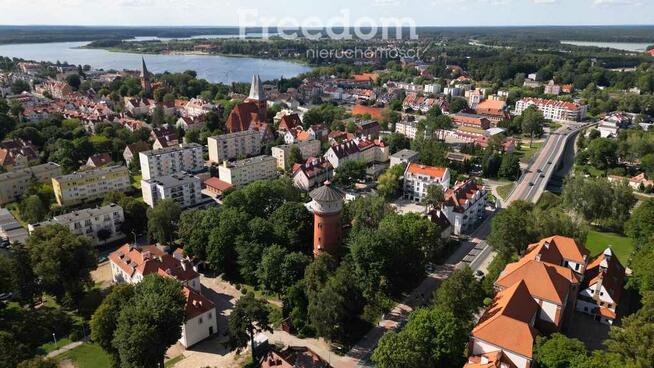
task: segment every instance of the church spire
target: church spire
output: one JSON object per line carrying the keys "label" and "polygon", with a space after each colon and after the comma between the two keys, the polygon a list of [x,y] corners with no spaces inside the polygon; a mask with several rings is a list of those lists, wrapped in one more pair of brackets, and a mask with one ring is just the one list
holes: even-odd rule
{"label": "church spire", "polygon": [[141,84],[144,91],[146,95],[149,95],[151,91],[150,73],[147,69],[144,57],[142,57],[141,80]]}
{"label": "church spire", "polygon": [[261,80],[259,75],[254,75],[253,74],[251,87],[249,95],[248,100],[255,101],[260,101],[265,100],[265,93],[262,85]]}

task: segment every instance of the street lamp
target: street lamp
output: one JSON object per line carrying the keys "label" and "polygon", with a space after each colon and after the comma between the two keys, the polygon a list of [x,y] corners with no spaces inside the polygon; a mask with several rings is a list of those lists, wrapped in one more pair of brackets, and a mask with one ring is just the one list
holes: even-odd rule
{"label": "street lamp", "polygon": [[55,333],[53,332],[52,334],[54,342],[55,348],[56,350],[57,348],[57,342]]}

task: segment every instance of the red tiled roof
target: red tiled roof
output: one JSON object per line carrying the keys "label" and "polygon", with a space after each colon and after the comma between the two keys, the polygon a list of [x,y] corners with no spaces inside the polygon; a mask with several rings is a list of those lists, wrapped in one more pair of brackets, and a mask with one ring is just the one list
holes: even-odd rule
{"label": "red tiled roof", "polygon": [[551,265],[526,258],[523,258],[517,262],[508,264],[500,275],[495,284],[500,287],[506,288],[511,286],[518,282],[524,282],[528,289],[531,295],[540,299],[549,301],[562,306],[567,296],[571,289],[571,284],[579,282],[577,277],[570,268],[555,265]]}
{"label": "red tiled roof", "polygon": [[185,309],[186,315],[187,320],[194,318],[215,308],[215,306],[213,302],[196,291],[188,287],[184,286],[183,290],[185,295],[186,301]]}
{"label": "red tiled roof", "polygon": [[204,181],[204,183],[205,187],[209,187],[217,190],[223,192],[233,187],[232,186],[232,185],[215,177],[212,177]]}
{"label": "red tiled roof", "polygon": [[445,175],[447,169],[442,167],[435,167],[417,164],[418,163],[410,163],[407,168],[407,172],[414,174],[427,175],[433,177],[440,178]]}
{"label": "red tiled roof", "polygon": [[605,289],[616,304],[618,304],[622,294],[625,275],[625,269],[613,253],[609,258],[605,254],[606,251],[597,256],[588,264],[584,280],[584,288],[594,285],[600,282]]}
{"label": "red tiled roof", "polygon": [[533,345],[538,332],[530,323],[538,311],[539,307],[535,300],[531,296],[525,283],[521,281],[504,290],[497,293],[492,303],[486,310],[479,322],[472,331],[472,336],[493,344],[505,350],[511,351],[522,355],[531,358],[533,354]]}
{"label": "red tiled roof", "polygon": [[109,259],[131,277],[137,272],[144,276],[154,273],[160,274],[163,273],[173,277],[180,281],[187,281],[199,277],[199,275],[186,260],[181,261],[162,251],[157,247],[153,245],[144,246],[139,248],[126,244],[109,255]]}
{"label": "red tiled roof", "polygon": [[541,262],[546,262],[552,264],[559,265],[563,264],[562,260],[569,260],[581,264],[585,264],[588,258],[589,253],[585,247],[578,245],[574,239],[557,235],[543,239],[537,243],[529,245],[525,256],[535,260],[538,255]]}

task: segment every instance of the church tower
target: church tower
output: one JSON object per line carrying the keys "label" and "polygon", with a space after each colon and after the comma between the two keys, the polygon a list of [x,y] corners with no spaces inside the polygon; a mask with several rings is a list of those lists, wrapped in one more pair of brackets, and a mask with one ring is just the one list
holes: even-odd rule
{"label": "church tower", "polygon": [[314,214],[314,256],[317,256],[323,252],[326,252],[336,258],[339,258],[342,244],[342,225],[341,221],[343,206],[343,193],[337,189],[331,186],[331,182],[325,182],[325,185],[311,191],[309,196],[314,200],[309,204]]}
{"label": "church tower", "polygon": [[141,85],[145,94],[149,96],[152,91],[152,87],[151,84],[150,75],[149,70],[148,72],[143,56],[142,58],[142,66],[140,78],[141,78]]}
{"label": "church tower", "polygon": [[249,95],[245,100],[245,102],[252,103],[256,104],[258,109],[258,117],[260,122],[265,122],[267,118],[267,102],[264,89],[259,75],[253,75],[252,80],[251,87]]}

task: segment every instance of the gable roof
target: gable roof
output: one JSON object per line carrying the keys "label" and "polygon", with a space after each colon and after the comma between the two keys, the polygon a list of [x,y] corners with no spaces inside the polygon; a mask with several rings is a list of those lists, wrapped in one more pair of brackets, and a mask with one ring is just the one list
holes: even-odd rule
{"label": "gable roof", "polygon": [[226,127],[229,133],[233,133],[247,130],[252,122],[259,120],[259,108],[256,102],[244,102],[236,105],[230,113],[226,123]]}
{"label": "gable roof", "polygon": [[186,316],[186,320],[194,318],[215,308],[215,306],[213,302],[196,291],[184,285],[183,290],[186,299],[185,310]]}
{"label": "gable roof", "polygon": [[505,288],[509,287],[519,282],[524,282],[532,296],[539,299],[546,300],[559,305],[563,305],[569,292],[571,284],[579,282],[577,277],[570,268],[555,265],[551,265],[526,258],[523,258],[517,262],[513,263],[507,265],[495,283],[495,285]]}
{"label": "gable roof", "polygon": [[193,269],[191,264],[185,260],[179,260],[161,250],[156,245],[151,245],[140,247],[136,247],[130,244],[126,244],[121,247],[109,255],[110,261],[115,264],[131,277],[137,273],[143,276],[154,273],[173,277],[181,282],[196,279],[200,275]]}
{"label": "gable roof", "polygon": [[288,114],[283,116],[280,122],[279,127],[280,129],[284,129],[289,130],[302,125],[301,119],[297,113],[291,113],[293,114]]}
{"label": "gable roof", "polygon": [[584,246],[581,246],[572,238],[555,235],[551,237],[545,238],[536,243],[528,245],[526,256],[532,259],[538,260],[552,264],[559,265],[563,264],[562,260],[567,260],[582,264],[586,263],[588,258],[589,252]]}
{"label": "gable roof", "polygon": [[113,161],[112,160],[111,156],[107,153],[100,153],[89,157],[87,164],[91,164],[91,166],[97,167],[101,167],[109,164]]}
{"label": "gable roof", "polygon": [[623,289],[625,274],[625,269],[621,264],[618,259],[609,248],[594,258],[587,267],[583,287],[585,288],[600,283],[605,289],[616,304],[618,303],[621,297]]}
{"label": "gable roof", "polygon": [[533,354],[533,345],[538,332],[532,325],[532,321],[538,311],[539,306],[531,296],[525,283],[521,281],[496,294],[492,304],[488,307],[478,323],[472,331],[471,335],[506,350],[531,358]]}

